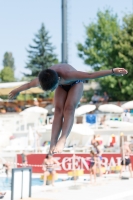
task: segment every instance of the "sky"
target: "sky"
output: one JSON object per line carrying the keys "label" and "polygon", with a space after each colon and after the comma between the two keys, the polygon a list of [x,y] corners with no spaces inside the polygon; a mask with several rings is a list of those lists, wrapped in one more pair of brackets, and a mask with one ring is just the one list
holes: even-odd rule
{"label": "sky", "polygon": [[[40,28],[42,23],[44,23],[47,30],[48,30],[51,37],[51,41],[56,48],[55,52],[58,56],[59,61],[61,61],[61,0],[20,0],[22,1],[14,0],[0,0],[0,69],[2,69],[2,64],[3,56],[6,51],[12,52],[15,60],[15,68],[16,66],[15,76],[20,79],[23,75],[22,72],[29,72],[25,68],[25,64],[27,61],[27,51],[29,44],[33,44],[32,40]],[[133,0],[95,0],[92,1],[88,0],[67,0],[68,4],[68,59],[69,63],[78,70],[85,71],[89,70],[89,67],[83,63],[83,61],[78,57],[78,53],[76,45],[79,42],[83,43],[85,40],[85,30],[84,25],[87,25],[96,19],[96,15],[99,8],[102,12],[106,8],[112,8],[113,12],[117,14],[120,20],[123,18],[124,13],[129,13],[133,12]]]}

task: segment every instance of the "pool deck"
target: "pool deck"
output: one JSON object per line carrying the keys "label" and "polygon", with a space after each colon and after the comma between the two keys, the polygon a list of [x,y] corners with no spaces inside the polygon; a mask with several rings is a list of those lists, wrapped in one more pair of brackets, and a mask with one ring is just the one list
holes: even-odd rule
{"label": "pool deck", "polygon": [[[54,186],[49,185],[44,187],[42,186],[32,186],[32,198],[25,198],[22,200],[74,200],[72,199],[81,200],[110,200],[133,200],[133,179],[129,178],[131,179],[123,180],[119,179],[119,174],[114,174],[110,175],[104,175],[96,180],[96,183],[90,184],[90,181],[84,181],[85,178],[89,180],[89,176],[87,175],[81,177],[76,181],[70,181],[56,182]],[[4,200],[10,200],[11,194],[11,193],[12,192],[8,191],[4,198]],[[33,177],[40,177],[37,175],[33,175]],[[63,177],[68,177],[65,175],[63,175]],[[123,175],[126,176],[130,174]],[[21,200],[19,199],[14,199],[17,200]]]}

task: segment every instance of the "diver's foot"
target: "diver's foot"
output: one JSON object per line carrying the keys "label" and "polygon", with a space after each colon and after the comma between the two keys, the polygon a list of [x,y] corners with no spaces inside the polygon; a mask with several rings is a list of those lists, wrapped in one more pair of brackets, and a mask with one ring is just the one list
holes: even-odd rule
{"label": "diver's foot", "polygon": [[57,143],[57,140],[51,140],[50,148],[49,153],[51,153],[51,155],[54,151],[55,147]]}
{"label": "diver's foot", "polygon": [[55,147],[53,152],[54,154],[57,153],[61,153],[65,145],[66,139],[62,138],[60,138],[57,143]]}

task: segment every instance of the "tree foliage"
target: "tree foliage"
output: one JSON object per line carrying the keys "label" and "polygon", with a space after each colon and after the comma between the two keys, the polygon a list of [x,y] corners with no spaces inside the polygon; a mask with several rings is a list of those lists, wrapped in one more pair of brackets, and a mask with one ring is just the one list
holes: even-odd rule
{"label": "tree foliage", "polygon": [[106,91],[112,96],[113,100],[129,100],[133,98],[132,88],[133,82],[133,66],[132,68],[133,60],[133,15],[128,15],[123,18],[122,27],[119,23],[117,15],[114,15],[111,11],[107,10],[103,12],[98,11],[97,16],[97,21],[92,23],[85,27],[86,31],[86,35],[85,44],[80,44],[82,43],[77,44],[78,52],[79,56],[83,59],[85,63],[91,66],[95,71],[100,70],[109,69],[119,67],[125,68],[129,71],[128,75],[121,77],[109,76],[97,79],[100,83],[102,90]]}
{"label": "tree foliage", "polygon": [[14,71],[15,67],[14,60],[13,56],[11,52],[5,52],[3,60],[3,66],[6,67],[7,67],[7,66],[12,68]]}
{"label": "tree foliage", "polygon": [[34,40],[33,38],[34,45],[29,45],[29,50],[27,50],[28,54],[28,62],[25,67],[31,71],[31,74],[25,74],[26,76],[35,77],[36,77],[41,70],[49,68],[52,65],[57,63],[58,62],[57,57],[54,53],[54,49],[55,49],[50,41],[50,38],[49,33],[45,28],[44,24],[42,24],[40,29],[37,34],[36,33]]}
{"label": "tree foliage", "polygon": [[1,77],[1,81],[4,82],[11,82],[15,81],[14,72],[14,70],[10,67],[4,67],[1,71],[0,75]]}

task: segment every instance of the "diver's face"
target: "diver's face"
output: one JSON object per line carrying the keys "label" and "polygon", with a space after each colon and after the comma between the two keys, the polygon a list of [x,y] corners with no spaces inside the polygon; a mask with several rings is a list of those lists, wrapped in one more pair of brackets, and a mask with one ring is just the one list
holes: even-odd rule
{"label": "diver's face", "polygon": [[58,81],[57,84],[50,90],[53,91],[58,87],[60,80],[60,78],[58,78]]}
{"label": "diver's face", "polygon": [[58,86],[58,82],[51,90],[51,92],[55,90]]}

